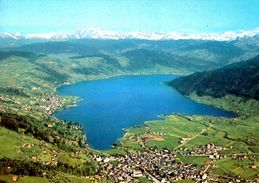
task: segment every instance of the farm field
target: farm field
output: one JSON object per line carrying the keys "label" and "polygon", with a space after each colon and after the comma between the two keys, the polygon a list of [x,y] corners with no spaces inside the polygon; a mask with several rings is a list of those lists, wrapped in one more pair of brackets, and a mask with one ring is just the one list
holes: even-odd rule
{"label": "farm field", "polygon": [[[196,100],[222,107],[235,111],[239,111],[239,115],[235,118],[222,118],[206,116],[184,116],[177,114],[163,116],[164,119],[156,121],[148,121],[142,126],[137,126],[126,130],[126,134],[124,136],[117,144],[116,148],[122,151],[132,149],[138,150],[153,147],[160,149],[169,149],[176,153],[176,158],[179,162],[190,163],[200,167],[206,168],[209,173],[211,180],[217,179],[221,179],[225,181],[230,177],[236,176],[242,179],[252,180],[258,177],[259,173],[258,163],[259,157],[258,149],[259,147],[259,136],[257,132],[259,128],[259,117],[256,113],[258,106],[258,101],[253,100],[249,100],[240,104],[238,98],[236,100],[240,105],[230,105],[225,101],[233,100],[234,96],[228,96],[224,98],[214,100],[208,97],[198,97],[194,95],[191,97]],[[211,158],[210,155],[205,153],[199,154],[192,153],[196,149],[207,144],[212,144],[216,147],[222,147],[218,152],[219,156],[217,159]],[[251,116],[243,116],[243,110],[246,110],[246,114]],[[247,106],[252,110],[248,113]],[[117,153],[121,153],[119,150]],[[115,153],[114,151],[110,153]]]}

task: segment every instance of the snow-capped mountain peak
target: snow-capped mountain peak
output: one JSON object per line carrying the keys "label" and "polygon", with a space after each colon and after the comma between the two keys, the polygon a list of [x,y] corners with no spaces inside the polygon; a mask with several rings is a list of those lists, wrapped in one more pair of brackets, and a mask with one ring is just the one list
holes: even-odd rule
{"label": "snow-capped mountain peak", "polygon": [[131,32],[124,32],[110,31],[104,30],[97,28],[92,29],[78,29],[73,32],[61,32],[39,33],[22,34],[20,33],[0,33],[0,38],[24,39],[39,39],[56,40],[79,39],[87,38],[90,39],[115,39],[113,40],[122,39],[135,39],[158,40],[173,40],[184,39],[207,40],[215,40],[224,41],[233,40],[237,38],[247,37],[251,37],[259,34],[259,27],[253,30],[245,31],[242,30],[238,31],[232,31],[220,33],[198,33],[200,34],[192,33],[170,32],[143,32],[139,31]]}

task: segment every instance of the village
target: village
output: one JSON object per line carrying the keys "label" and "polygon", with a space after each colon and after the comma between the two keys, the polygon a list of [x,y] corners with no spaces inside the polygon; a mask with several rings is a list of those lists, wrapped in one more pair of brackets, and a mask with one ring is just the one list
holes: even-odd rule
{"label": "village", "polygon": [[[217,181],[221,178],[228,179],[226,180],[237,182],[242,180],[237,178],[221,177],[208,177],[206,173],[210,167],[215,167],[214,163],[217,159],[221,159],[227,156],[220,156],[218,152],[226,149],[225,147],[215,146],[212,142],[192,149],[190,150],[181,148],[176,151],[171,151],[167,149],[159,150],[155,148],[145,148],[141,150],[131,152],[124,156],[103,156],[95,154],[92,154],[93,159],[97,162],[101,168],[99,172],[99,176],[114,180],[116,182],[129,182],[136,179],[140,177],[145,177],[153,182],[157,183],[162,182],[162,183],[171,182],[177,181],[185,179],[191,179],[198,182]],[[201,167],[191,164],[184,164],[181,162],[177,161],[177,154],[183,156],[205,156],[210,159]],[[239,157],[243,160],[247,157],[243,154],[237,155],[235,157]],[[256,168],[256,164],[252,164],[251,168]],[[233,154],[229,157],[234,157]]]}
{"label": "village", "polygon": [[[42,112],[48,115],[50,115],[58,109],[64,106],[64,102],[63,102],[62,98],[61,98],[54,94],[52,94],[48,96],[41,96],[43,97],[36,96],[32,96],[28,98],[22,98],[14,96],[0,96],[0,100],[2,104],[0,107],[1,111],[10,112],[27,111],[37,111]],[[8,104],[8,108],[3,104],[7,103]],[[22,108],[19,107],[23,106],[22,107]]]}
{"label": "village", "polygon": [[[213,181],[217,182],[223,178],[229,181],[240,182],[241,180],[237,178],[212,176],[208,177],[207,174],[207,170],[211,167],[213,167],[216,160],[215,153],[224,149],[224,148],[215,146],[214,144],[210,143],[193,149],[188,153],[182,156],[208,156],[210,159],[201,167],[191,164],[187,164],[177,161],[177,154],[180,151],[172,151],[165,149],[160,150],[156,148],[145,148],[141,150],[136,150],[128,152],[126,155],[109,155],[101,153],[97,153],[94,151],[90,152],[90,156],[97,162],[99,169],[95,177],[104,178],[120,183],[133,181],[141,177],[146,177],[151,181],[157,183],[164,183],[177,181],[185,179],[191,179],[195,181],[204,183],[208,181]],[[43,155],[47,154],[51,155],[51,161],[47,161],[42,164],[47,165],[58,166],[60,152],[44,148]],[[22,144],[19,150],[22,151],[28,151],[25,149],[33,149],[35,144]],[[247,156],[244,154],[234,154],[229,157],[238,158],[241,160],[245,160]],[[35,162],[39,161],[38,156],[31,156],[31,160]],[[79,154],[75,153],[70,154],[71,157]],[[253,163],[253,168],[257,168]],[[212,154],[214,158],[210,158]],[[45,176],[46,172],[42,175]],[[17,176],[13,177],[17,179]]]}
{"label": "village", "polygon": [[142,150],[130,153],[124,156],[100,156],[93,153],[93,159],[98,162],[101,168],[100,175],[114,180],[116,182],[128,182],[141,177],[145,176],[153,182],[170,182],[185,179],[191,179],[203,182],[207,182],[206,181],[207,174],[202,172],[199,168],[191,164],[184,164],[176,161],[175,157],[176,155],[166,149],[162,150],[158,150],[153,148]]}

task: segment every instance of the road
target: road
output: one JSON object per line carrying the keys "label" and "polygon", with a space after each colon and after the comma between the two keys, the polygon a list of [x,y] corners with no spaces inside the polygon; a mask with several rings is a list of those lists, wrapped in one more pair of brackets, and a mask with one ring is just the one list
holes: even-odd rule
{"label": "road", "polygon": [[[206,129],[203,129],[203,130],[191,138],[185,142],[181,144],[174,148],[174,150],[178,149],[179,148],[187,143],[192,140],[206,131]],[[210,127],[209,126],[209,128],[210,128]]]}

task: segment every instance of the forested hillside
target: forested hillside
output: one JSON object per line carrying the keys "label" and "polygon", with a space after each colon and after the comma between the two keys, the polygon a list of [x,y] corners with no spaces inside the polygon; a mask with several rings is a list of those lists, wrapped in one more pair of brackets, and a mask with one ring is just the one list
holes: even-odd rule
{"label": "forested hillside", "polygon": [[191,75],[177,78],[170,82],[169,85],[173,86],[182,93],[189,96],[192,92],[196,92],[199,96],[203,96],[208,95],[215,97],[221,97],[228,94],[233,94],[238,96],[242,96],[252,98],[259,99],[259,56],[256,57],[247,61],[238,62],[213,71],[195,73]]}

